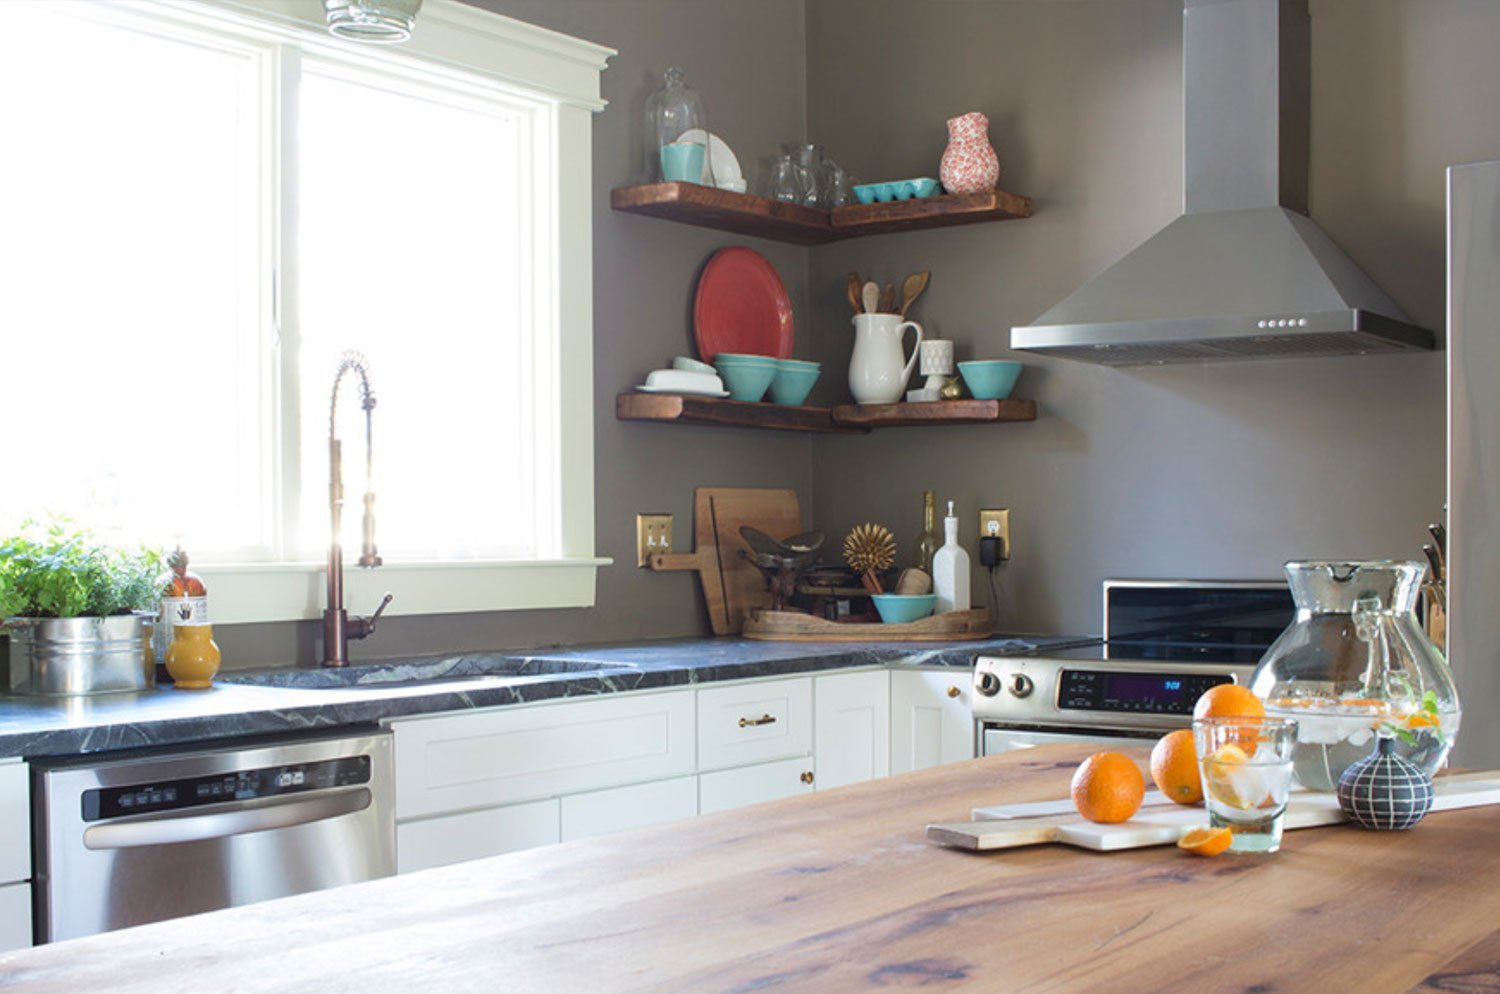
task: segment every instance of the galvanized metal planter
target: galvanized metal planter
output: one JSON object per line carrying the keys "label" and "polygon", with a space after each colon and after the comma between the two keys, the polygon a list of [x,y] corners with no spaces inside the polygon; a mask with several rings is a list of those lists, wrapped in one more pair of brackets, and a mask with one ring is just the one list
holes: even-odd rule
{"label": "galvanized metal planter", "polygon": [[146,690],[154,685],[154,666],[149,644],[154,618],[145,612],[130,615],[49,619],[35,618],[9,619],[4,625],[11,640],[13,664],[27,664],[30,673],[29,694],[72,696]]}

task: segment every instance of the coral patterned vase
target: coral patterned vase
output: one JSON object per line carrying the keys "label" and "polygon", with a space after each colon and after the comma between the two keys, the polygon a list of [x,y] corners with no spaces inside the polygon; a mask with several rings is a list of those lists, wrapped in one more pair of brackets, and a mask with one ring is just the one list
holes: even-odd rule
{"label": "coral patterned vase", "polygon": [[940,177],[946,191],[955,194],[980,192],[994,190],[999,179],[999,165],[995,151],[988,139],[987,131],[989,122],[985,115],[976,111],[948,120],[949,142],[941,160]]}

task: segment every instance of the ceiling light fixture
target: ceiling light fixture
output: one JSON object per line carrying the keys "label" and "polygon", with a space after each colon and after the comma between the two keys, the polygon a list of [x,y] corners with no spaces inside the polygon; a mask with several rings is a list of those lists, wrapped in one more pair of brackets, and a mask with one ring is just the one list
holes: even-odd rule
{"label": "ceiling light fixture", "polygon": [[324,0],[330,34],[340,37],[361,42],[382,43],[398,43],[409,39],[422,0]]}

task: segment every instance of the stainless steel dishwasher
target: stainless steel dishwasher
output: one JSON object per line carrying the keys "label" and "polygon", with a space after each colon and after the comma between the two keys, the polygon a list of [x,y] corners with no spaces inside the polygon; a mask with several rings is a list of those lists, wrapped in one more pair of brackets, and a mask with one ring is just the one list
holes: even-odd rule
{"label": "stainless steel dishwasher", "polygon": [[149,750],[118,757],[33,762],[36,940],[49,942],[391,875],[395,872],[392,748],[389,731],[368,730],[358,734],[255,741],[194,750]]}

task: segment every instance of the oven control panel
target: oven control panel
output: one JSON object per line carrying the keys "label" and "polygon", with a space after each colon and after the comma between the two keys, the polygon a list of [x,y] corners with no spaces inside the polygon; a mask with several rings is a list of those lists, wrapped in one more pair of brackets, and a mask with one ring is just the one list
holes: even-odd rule
{"label": "oven control panel", "polygon": [[1233,682],[1232,677],[1224,673],[1142,672],[1127,670],[1064,669],[1060,674],[1057,703],[1059,710],[1096,711],[1175,715],[1190,715],[1198,698],[1214,685]]}

